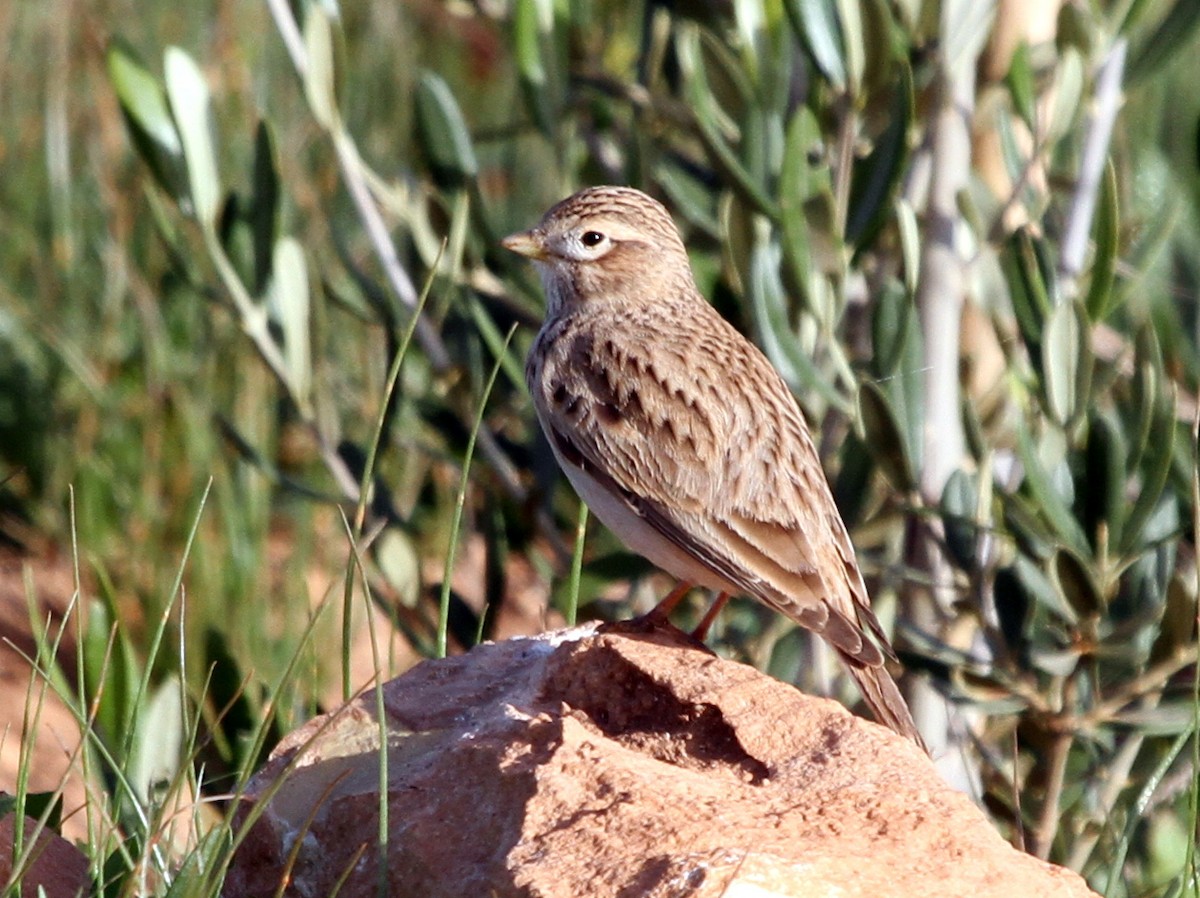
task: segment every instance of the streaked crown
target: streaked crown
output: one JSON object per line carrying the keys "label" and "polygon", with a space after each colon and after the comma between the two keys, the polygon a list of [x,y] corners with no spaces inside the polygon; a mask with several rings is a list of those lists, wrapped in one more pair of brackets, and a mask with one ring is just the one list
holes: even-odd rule
{"label": "streaked crown", "polygon": [[681,301],[697,299],[686,250],[671,216],[662,204],[637,189],[615,186],[598,186],[584,189],[551,207],[535,228],[506,237],[502,245],[534,261],[542,277],[550,317],[566,306],[600,300],[638,303],[666,298]]}

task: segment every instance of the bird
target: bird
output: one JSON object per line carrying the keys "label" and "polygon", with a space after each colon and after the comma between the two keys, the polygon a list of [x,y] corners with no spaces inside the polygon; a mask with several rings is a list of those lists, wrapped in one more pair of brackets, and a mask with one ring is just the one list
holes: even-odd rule
{"label": "bird", "polygon": [[532,344],[525,371],[537,417],[559,464],[588,508],[631,549],[680,581],[659,607],[667,611],[696,585],[719,593],[710,618],[730,594],[749,595],[827,640],[843,662],[877,721],[925,747],[907,705],[884,663],[896,657],[873,610],[847,529],[836,506],[807,425],[794,395],[764,354],[711,306],[697,288],[683,240],[668,210],[659,201],[632,187],[597,186],[584,189],[553,205],[533,228],[503,238],[502,246],[534,262],[547,300],[544,320]]}

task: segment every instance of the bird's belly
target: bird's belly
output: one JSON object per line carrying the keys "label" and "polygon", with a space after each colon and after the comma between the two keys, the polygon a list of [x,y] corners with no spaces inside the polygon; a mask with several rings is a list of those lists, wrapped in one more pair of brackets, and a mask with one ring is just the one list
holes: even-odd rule
{"label": "bird's belly", "polygon": [[617,495],[615,496],[582,469],[559,456],[560,465],[577,492],[596,516],[631,550],[651,561],[654,565],[681,580],[719,591],[738,593],[739,589],[715,573],[658,531]]}

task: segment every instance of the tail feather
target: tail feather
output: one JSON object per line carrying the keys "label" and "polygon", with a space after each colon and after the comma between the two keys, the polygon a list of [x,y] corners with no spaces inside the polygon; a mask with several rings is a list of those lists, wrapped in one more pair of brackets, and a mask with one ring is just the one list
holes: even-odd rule
{"label": "tail feather", "polygon": [[928,753],[928,749],[917,728],[907,704],[895,682],[883,666],[865,666],[845,654],[839,653],[877,721],[911,740]]}

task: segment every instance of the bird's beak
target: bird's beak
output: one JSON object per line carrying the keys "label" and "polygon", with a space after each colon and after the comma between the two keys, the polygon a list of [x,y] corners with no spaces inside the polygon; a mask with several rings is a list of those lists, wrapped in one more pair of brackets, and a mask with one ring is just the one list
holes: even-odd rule
{"label": "bird's beak", "polygon": [[537,229],[514,233],[502,239],[501,244],[511,251],[536,261],[544,260],[548,257],[543,236]]}

